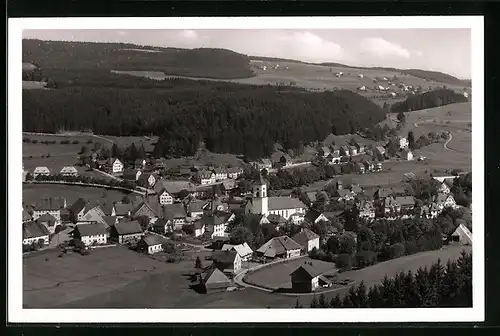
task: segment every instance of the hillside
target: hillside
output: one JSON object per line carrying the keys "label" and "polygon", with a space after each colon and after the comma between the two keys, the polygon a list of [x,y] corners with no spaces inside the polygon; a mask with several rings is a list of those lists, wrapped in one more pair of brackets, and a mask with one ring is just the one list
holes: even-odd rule
{"label": "hillside", "polygon": [[459,103],[468,102],[469,100],[462,94],[457,93],[451,90],[445,89],[436,90],[420,94],[414,96],[410,96],[405,100],[401,102],[396,103],[391,106],[391,112],[395,113],[402,112],[406,112],[426,109],[436,107],[442,106],[455,103]]}
{"label": "hillside", "polygon": [[23,62],[32,63],[39,67],[46,77],[58,81],[55,71],[95,70],[108,71],[114,70],[133,71],[160,71],[172,75],[229,79],[252,77],[253,73],[249,66],[249,58],[245,55],[239,54],[230,50],[205,48],[189,49],[150,47],[121,43],[66,42],[33,40],[23,40]]}
{"label": "hillside", "polygon": [[334,92],[313,93],[297,89],[262,86],[253,86],[228,83],[172,79],[161,82],[163,87],[143,89],[138,87],[118,88],[97,86],[73,87],[60,89],[23,91],[23,131],[38,132],[56,132],[60,129],[75,130],[90,128],[99,134],[116,135],[143,135],[152,133],[161,137],[155,150],[158,155],[180,156],[193,154],[201,141],[205,141],[207,149],[213,152],[224,153],[244,154],[248,157],[261,157],[270,153],[274,143],[279,142],[287,149],[299,149],[307,143],[324,139],[329,133],[340,134],[353,133],[357,130],[375,125],[385,118],[384,111],[371,101],[353,92],[342,90]]}

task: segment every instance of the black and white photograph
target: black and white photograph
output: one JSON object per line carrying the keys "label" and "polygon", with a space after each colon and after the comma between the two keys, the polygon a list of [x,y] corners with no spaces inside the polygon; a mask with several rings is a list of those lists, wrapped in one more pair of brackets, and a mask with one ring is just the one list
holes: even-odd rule
{"label": "black and white photograph", "polygon": [[208,18],[66,18],[9,20],[8,186],[9,317],[15,322],[414,322],[482,321],[484,317],[483,21],[481,17],[428,17]]}

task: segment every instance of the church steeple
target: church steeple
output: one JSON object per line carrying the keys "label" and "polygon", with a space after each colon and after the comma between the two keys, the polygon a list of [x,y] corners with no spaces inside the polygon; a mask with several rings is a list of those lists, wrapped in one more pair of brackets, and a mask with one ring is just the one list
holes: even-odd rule
{"label": "church steeple", "polygon": [[252,207],[251,212],[255,214],[261,214],[267,217],[268,213],[268,208],[267,187],[268,183],[267,182],[262,175],[258,175],[260,177],[253,181],[252,186]]}

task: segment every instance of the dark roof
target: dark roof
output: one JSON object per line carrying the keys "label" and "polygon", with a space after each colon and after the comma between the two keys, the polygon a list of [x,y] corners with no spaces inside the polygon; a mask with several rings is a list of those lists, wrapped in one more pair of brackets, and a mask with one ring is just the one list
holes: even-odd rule
{"label": "dark roof", "polygon": [[268,221],[272,223],[279,224],[286,223],[287,220],[282,216],[281,215],[273,214],[269,214],[267,217]]}
{"label": "dark roof", "polygon": [[114,226],[116,222],[117,217],[115,216],[104,216],[102,217],[105,223],[110,227],[110,226]]}
{"label": "dark roof", "polygon": [[376,190],[375,195],[378,195],[379,198],[382,198],[390,196],[394,194],[402,194],[406,192],[406,191],[404,188],[400,187],[398,188],[380,188]]}
{"label": "dark roof", "polygon": [[290,274],[293,277],[298,277],[311,279],[316,277],[322,274],[322,273],[311,265],[306,263],[304,263],[304,264],[300,266],[294,271]]}
{"label": "dark roof", "polygon": [[160,219],[162,218],[158,219],[153,223],[153,227],[162,228],[164,228],[167,223],[167,220],[165,219]]}
{"label": "dark roof", "polygon": [[109,202],[103,202],[105,203],[101,204],[101,208],[106,215],[109,216],[112,214],[112,211],[115,205]]}
{"label": "dark roof", "polygon": [[172,220],[172,219],[179,218],[184,218],[186,217],[186,213],[184,207],[184,205],[180,203],[173,203],[175,204],[170,204],[164,205],[163,210],[163,214],[164,218]]}
{"label": "dark roof", "polygon": [[22,220],[25,221],[30,220],[32,217],[27,210],[23,208],[22,216]]}
{"label": "dark roof", "polygon": [[37,222],[31,221],[22,224],[23,234],[23,239],[26,239],[39,237],[49,235],[49,232],[47,228],[42,224]]}
{"label": "dark roof", "polygon": [[395,200],[402,206],[406,206],[413,205],[415,204],[415,200],[413,196],[404,196],[402,197],[395,197]]}
{"label": "dark roof", "polygon": [[115,205],[115,209],[116,215],[121,216],[127,215],[132,208],[134,206],[130,203],[127,204],[123,203],[116,203]]}
{"label": "dark roof", "polygon": [[151,234],[147,234],[149,235],[145,235],[142,239],[146,245],[151,246],[158,245],[162,244],[166,242],[166,239],[160,236]]}
{"label": "dark roof", "polygon": [[87,202],[86,200],[82,198],[78,198],[70,207],[69,209],[74,213],[78,213],[82,210],[84,209],[87,204]]}
{"label": "dark roof", "polygon": [[53,216],[47,213],[45,214],[44,214],[37,219],[38,222],[48,222],[50,227],[51,226],[55,224],[56,218]]}
{"label": "dark roof", "polygon": [[43,197],[36,202],[35,206],[35,210],[58,210],[64,207],[64,198],[44,197]]}
{"label": "dark roof", "polygon": [[119,235],[142,233],[143,231],[138,221],[134,220],[135,221],[130,221],[126,220],[124,221],[119,221],[119,222],[115,224],[116,231],[117,231]]}
{"label": "dark roof", "polygon": [[216,262],[226,264],[232,264],[236,258],[237,252],[232,250],[230,251],[220,251],[216,252],[212,255],[212,259]]}
{"label": "dark roof", "polygon": [[201,208],[207,203],[205,201],[193,200],[189,202],[188,207],[189,212],[200,212],[204,209]]}
{"label": "dark roof", "polygon": [[303,202],[296,198],[288,197],[283,197],[277,196],[279,197],[268,197],[268,206],[269,210],[275,210],[292,209],[303,208],[307,207],[303,204]]}
{"label": "dark roof", "polygon": [[79,232],[81,236],[85,236],[102,235],[106,234],[106,229],[105,225],[101,223],[96,222],[94,223],[77,224],[75,227],[75,231],[76,230]]}
{"label": "dark roof", "polygon": [[254,180],[253,180],[252,184],[255,185],[267,185],[269,184],[266,179],[261,175],[263,174],[259,174],[259,177]]}
{"label": "dark roof", "polygon": [[281,236],[279,237],[275,237],[271,239],[259,248],[257,252],[263,253],[269,256],[279,255],[287,252],[286,251],[299,249],[303,248],[299,244],[292,239],[286,236]]}
{"label": "dark roof", "polygon": [[313,209],[312,209],[306,212],[305,219],[312,223],[314,223],[317,218],[321,215],[321,213]]}

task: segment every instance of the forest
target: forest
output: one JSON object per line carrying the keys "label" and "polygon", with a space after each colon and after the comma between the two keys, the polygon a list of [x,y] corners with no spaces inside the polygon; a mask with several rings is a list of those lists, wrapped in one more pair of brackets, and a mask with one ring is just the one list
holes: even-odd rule
{"label": "forest", "polygon": [[450,104],[457,103],[468,102],[469,100],[461,94],[460,94],[448,89],[441,89],[439,90],[431,91],[413,96],[409,96],[405,101],[394,103],[391,107],[391,112],[394,113],[404,112],[408,112],[425,109],[442,106]]}
{"label": "forest", "polygon": [[154,84],[163,86],[145,89],[140,85],[133,87],[106,87],[94,82],[93,86],[72,87],[49,90],[23,90],[23,131],[54,133],[62,129],[69,130],[91,129],[97,134],[120,136],[138,136],[153,134],[161,137],[154,150],[154,156],[177,157],[195,154],[201,141],[211,152],[242,154],[251,159],[269,156],[275,143],[281,143],[285,149],[296,149],[311,142],[322,140],[330,133],[339,134],[353,133],[360,129],[368,128],[385,119],[385,113],[378,105],[355,93],[345,90],[338,90],[334,92],[307,92],[300,89],[269,86],[254,86],[208,81],[195,81],[180,79],[170,79]]}
{"label": "forest", "polygon": [[111,70],[134,71],[159,71],[171,75],[214,78],[223,79],[246,78],[254,75],[249,65],[249,58],[245,55],[224,49],[203,48],[193,49],[165,48],[140,46],[132,44],[115,43],[74,42],[52,41],[45,41],[29,39],[24,39],[22,44],[23,50],[23,62],[32,63],[42,70],[45,76],[54,80],[59,80],[64,71],[85,70],[98,70],[110,72]]}

